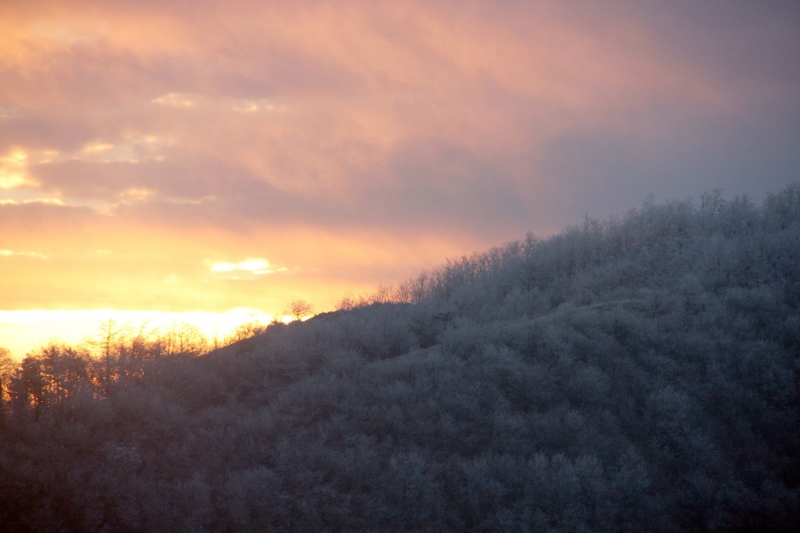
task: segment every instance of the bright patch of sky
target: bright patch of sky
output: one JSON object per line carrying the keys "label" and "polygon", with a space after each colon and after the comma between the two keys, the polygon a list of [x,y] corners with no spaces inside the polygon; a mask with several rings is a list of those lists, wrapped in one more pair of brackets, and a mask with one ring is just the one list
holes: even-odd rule
{"label": "bright patch of sky", "polygon": [[169,93],[153,100],[154,103],[177,107],[193,107],[200,103],[201,99],[198,95],[177,93]]}
{"label": "bright patch of sky", "polygon": [[28,154],[24,151],[19,149],[15,149],[5,156],[0,158],[0,189],[11,189],[27,185],[29,186],[34,184],[27,174]]}
{"label": "bright patch of sky", "polygon": [[25,251],[17,251],[5,249],[0,249],[0,256],[7,257],[15,256],[32,257],[36,258],[45,259],[49,258],[49,255],[37,252]]}
{"label": "bright patch of sky", "polygon": [[234,278],[237,273],[247,273],[258,276],[288,271],[288,269],[284,267],[275,268],[270,266],[270,262],[262,258],[248,258],[238,263],[230,262],[217,262],[209,260],[205,262],[210,271],[216,273],[228,273],[232,274]]}
{"label": "bright patch of sky", "polygon": [[98,334],[100,323],[112,319],[125,328],[136,329],[144,325],[147,330],[155,329],[165,331],[185,323],[197,327],[211,343],[216,338],[220,340],[231,334],[239,325],[250,322],[258,322],[266,325],[273,320],[273,316],[256,309],[244,308],[237,308],[222,312],[177,312],[129,311],[108,309],[86,310],[34,310],[0,311],[0,346],[10,349],[13,357],[22,358],[29,351],[50,341],[73,344]]}

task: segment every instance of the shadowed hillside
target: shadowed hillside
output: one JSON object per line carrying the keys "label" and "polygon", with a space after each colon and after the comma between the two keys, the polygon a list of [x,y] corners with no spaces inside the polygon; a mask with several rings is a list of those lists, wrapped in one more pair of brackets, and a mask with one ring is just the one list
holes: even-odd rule
{"label": "shadowed hillside", "polygon": [[338,311],[286,325],[277,325],[199,358],[184,350],[162,351],[116,351],[103,362],[70,347],[51,346],[0,373],[3,400],[0,439],[0,525],[10,531],[794,531],[800,511],[800,211],[800,186],[790,186],[757,206],[744,197],[726,201],[716,192],[692,201],[653,203],[606,221],[588,220],[546,240],[530,237],[432,269],[396,287],[342,302]]}

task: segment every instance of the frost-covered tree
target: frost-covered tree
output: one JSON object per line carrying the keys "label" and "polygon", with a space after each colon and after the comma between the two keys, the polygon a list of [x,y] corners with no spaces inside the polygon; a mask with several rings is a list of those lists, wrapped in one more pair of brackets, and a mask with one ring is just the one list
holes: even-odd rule
{"label": "frost-covered tree", "polygon": [[[12,530],[84,530],[513,531],[793,531],[800,511],[800,371],[800,189],[793,185],[757,204],[744,197],[729,200],[716,191],[693,201],[649,202],[622,215],[599,221],[589,218],[548,239],[528,235],[522,240],[447,262],[397,286],[350,298],[336,311],[288,324],[274,323],[242,342],[199,356],[176,336],[121,328],[110,345],[110,392],[102,393],[106,371],[103,344],[85,350],[55,345],[31,354],[13,368],[8,391],[8,415],[0,433],[0,523]],[[78,369],[84,352],[92,355],[86,382]],[[80,382],[94,387],[95,394],[81,394]]]}

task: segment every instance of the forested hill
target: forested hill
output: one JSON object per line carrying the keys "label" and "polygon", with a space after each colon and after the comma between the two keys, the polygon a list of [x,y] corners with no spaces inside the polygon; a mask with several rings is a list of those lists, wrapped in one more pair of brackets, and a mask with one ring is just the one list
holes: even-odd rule
{"label": "forested hill", "polygon": [[271,325],[265,332],[201,357],[156,357],[131,372],[123,349],[99,367],[107,376],[63,370],[80,355],[64,347],[30,357],[5,377],[0,441],[0,529],[12,531],[595,531],[797,531],[800,503],[800,186],[791,186],[756,205],[747,199],[708,194],[695,201],[653,202],[604,222],[589,219],[549,239],[528,238],[434,268],[399,286],[359,298],[344,298],[338,311],[287,325]]}

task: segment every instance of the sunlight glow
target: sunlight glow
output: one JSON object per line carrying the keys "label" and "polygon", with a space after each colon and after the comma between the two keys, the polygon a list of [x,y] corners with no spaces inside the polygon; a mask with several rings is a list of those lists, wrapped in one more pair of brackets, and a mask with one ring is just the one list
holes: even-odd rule
{"label": "sunlight glow", "polygon": [[106,143],[90,143],[83,148],[83,152],[88,153],[94,153],[107,151],[113,149],[114,145]]}
{"label": "sunlight glow", "polygon": [[[84,145],[81,149],[73,154],[71,158],[79,160],[101,163],[118,162],[139,163],[149,160],[161,161],[165,159],[162,151],[173,143],[168,139],[154,135],[136,136],[125,136],[122,141],[114,143],[102,141],[93,141]],[[46,162],[53,162],[58,153],[53,151],[45,151],[42,155],[46,158]]]}
{"label": "sunlight glow", "polygon": [[21,187],[30,183],[22,174],[9,172],[7,173],[0,174],[0,189],[16,189],[17,187]]}
{"label": "sunlight glow", "polygon": [[124,201],[143,201],[153,197],[156,193],[152,190],[141,188],[131,188],[119,194],[119,197]]}
{"label": "sunlight glow", "polygon": [[207,260],[206,263],[212,272],[227,272],[244,271],[256,275],[260,275],[271,274],[276,272],[289,270],[284,267],[275,269],[269,268],[270,264],[266,259],[260,258],[248,258],[240,263],[220,262],[212,262]]}
{"label": "sunlight glow", "polygon": [[48,259],[49,257],[48,255],[35,252],[23,251],[22,252],[5,249],[0,249],[0,256],[8,257],[11,256],[22,256],[33,257],[43,259]]}
{"label": "sunlight glow", "polygon": [[275,106],[265,99],[259,100],[236,100],[231,109],[238,112],[252,113],[262,111],[271,111],[275,110]]}
{"label": "sunlight glow", "polygon": [[200,97],[196,95],[180,93],[170,93],[153,100],[154,103],[178,107],[194,107],[199,103]]}
{"label": "sunlight glow", "polygon": [[212,344],[215,339],[222,340],[233,332],[239,326],[249,322],[270,323],[274,317],[257,309],[245,308],[235,308],[224,312],[189,312],[133,311],[109,309],[83,310],[0,310],[0,347],[8,348],[15,358],[21,359],[28,352],[49,341],[71,343],[77,343],[97,334],[101,323],[110,319],[116,321],[120,326],[135,329],[143,327],[165,331],[182,324],[187,324],[197,327]]}
{"label": "sunlight glow", "polygon": [[16,200],[12,199],[4,199],[0,200],[0,205],[25,205],[34,204],[57,205],[61,206],[65,205],[60,199],[52,198],[39,198],[37,199],[31,199],[20,202]]}
{"label": "sunlight glow", "polygon": [[27,164],[28,154],[22,150],[14,149],[6,157],[0,157],[0,189],[11,189],[27,185],[32,185],[36,184],[27,176]]}

